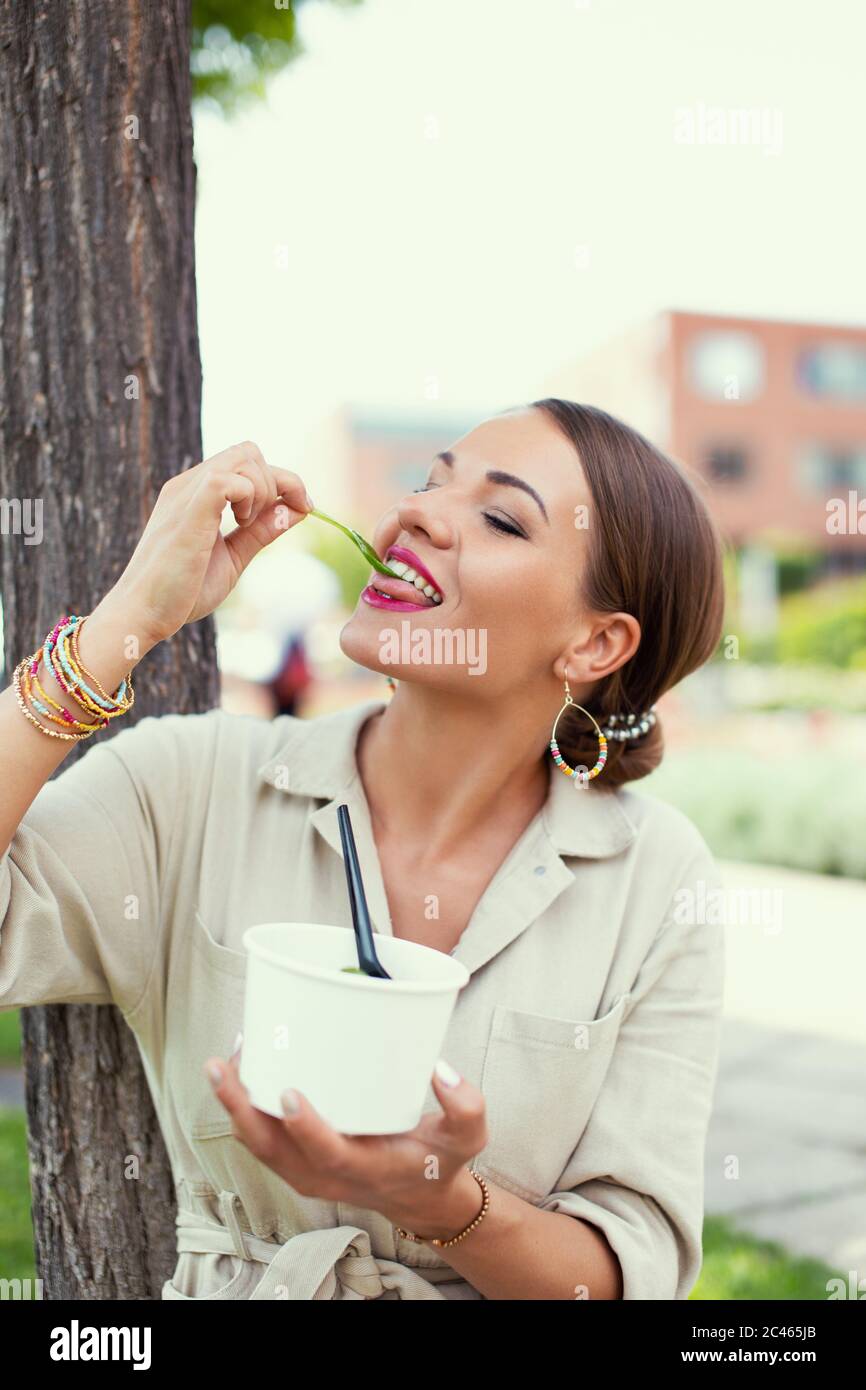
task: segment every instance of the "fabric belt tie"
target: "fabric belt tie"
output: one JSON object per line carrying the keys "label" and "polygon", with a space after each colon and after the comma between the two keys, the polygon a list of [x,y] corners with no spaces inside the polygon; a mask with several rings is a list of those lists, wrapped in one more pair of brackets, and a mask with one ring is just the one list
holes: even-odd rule
{"label": "fabric belt tie", "polygon": [[[282,1244],[262,1239],[240,1229],[236,1208],[239,1199],[236,1193],[223,1191],[218,1198],[225,1224],[184,1208],[177,1210],[177,1253],[221,1253],[266,1265],[265,1273],[248,1298],[254,1300],[275,1299],[298,1300],[377,1299],[387,1291],[395,1291],[399,1299],[446,1299],[436,1286],[411,1269],[395,1261],[373,1256],[368,1231],[349,1225],[298,1233]],[[202,1298],[227,1299],[239,1297],[232,1289],[241,1276],[241,1270],[227,1286]],[[194,1296],[181,1293],[167,1280],[162,1289],[162,1299],[186,1299]]]}

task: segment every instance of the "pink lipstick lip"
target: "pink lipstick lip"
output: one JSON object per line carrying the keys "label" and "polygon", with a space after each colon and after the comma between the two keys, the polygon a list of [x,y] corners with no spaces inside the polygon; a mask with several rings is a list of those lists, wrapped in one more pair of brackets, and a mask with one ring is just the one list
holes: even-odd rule
{"label": "pink lipstick lip", "polygon": [[368,585],[361,593],[361,599],[371,606],[394,612],[412,613],[417,614],[423,611],[436,611],[437,605],[433,604],[419,604],[387,598],[378,592],[372,585]]}
{"label": "pink lipstick lip", "polygon": [[389,548],[385,557],[386,564],[389,559],[395,559],[412,567],[420,576],[424,578],[444,597],[444,592],[439,583],[415,553],[404,547],[396,545]]}

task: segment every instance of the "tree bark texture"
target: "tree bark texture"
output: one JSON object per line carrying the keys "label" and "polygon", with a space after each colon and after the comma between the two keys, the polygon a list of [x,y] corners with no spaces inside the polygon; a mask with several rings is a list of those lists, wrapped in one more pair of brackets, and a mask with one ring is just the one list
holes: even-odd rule
{"label": "tree bark texture", "polygon": [[[64,612],[91,612],[128,563],[165,478],[201,459],[200,414],[201,383],[194,266],[195,173],[190,105],[189,0],[0,0],[1,185],[0,496],[42,502],[42,543],[27,545],[21,533],[0,536],[6,677]],[[169,1164],[133,1036],[115,1007],[53,1006],[25,1009],[23,1030],[34,1228],[38,1270],[47,1299],[156,1298],[175,1265],[174,1194]],[[213,621],[208,618],[155,648],[137,668],[134,710],[95,738],[148,714],[205,711],[220,699]],[[139,1179],[128,1178],[130,1155],[138,1158]],[[92,739],[62,763],[87,753]]]}

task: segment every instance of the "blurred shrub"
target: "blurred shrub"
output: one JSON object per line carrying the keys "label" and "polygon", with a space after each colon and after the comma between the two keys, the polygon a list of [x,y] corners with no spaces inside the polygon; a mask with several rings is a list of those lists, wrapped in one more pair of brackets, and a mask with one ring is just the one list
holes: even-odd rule
{"label": "blurred shrub", "polygon": [[818,581],[826,563],[824,552],[818,549],[810,539],[802,535],[775,527],[762,528],[754,539],[773,552],[775,557],[778,592],[783,596],[801,591]]}
{"label": "blurred shrub", "polygon": [[[751,543],[757,543],[773,553],[775,558],[778,593],[782,596],[801,591],[818,581],[826,563],[824,552],[816,547],[808,536],[777,526],[762,527],[753,535]],[[742,546],[734,547],[738,568]]]}
{"label": "blurred shrub", "polygon": [[836,759],[829,769],[813,742],[804,741],[800,750],[784,745],[776,757],[761,759],[729,749],[683,751],[668,755],[654,772],[632,785],[635,792],[675,804],[694,822],[714,854],[722,858],[770,864],[816,872],[866,879],[866,835],[864,831],[864,764],[853,759],[846,762]]}
{"label": "blurred shrub", "polygon": [[339,581],[342,602],[349,611],[354,610],[360,593],[368,581],[371,573],[371,567],[352,543],[334,528],[311,518],[306,524],[315,526],[319,529],[315,539],[309,546],[309,552],[329,567],[336,575]]}
{"label": "blurred shrub", "polygon": [[801,665],[793,663],[765,665],[739,660],[716,663],[725,667],[725,699],[734,710],[766,711],[783,710],[824,710],[840,713],[866,713],[866,670],[845,670],[828,666]]}
{"label": "blurred shrub", "polygon": [[821,583],[805,591],[788,595],[780,602],[778,634],[773,638],[741,638],[740,647],[741,655],[751,661],[795,663],[866,671],[866,575],[854,578]]}
{"label": "blurred shrub", "polygon": [[822,584],[807,592],[789,597],[782,606],[782,617],[778,638],[779,659],[783,661],[804,661],[844,668],[866,669],[866,576],[855,579]]}
{"label": "blurred shrub", "polygon": [[819,552],[809,549],[777,552],[777,577],[780,596],[784,596],[805,589],[819,578],[824,558]]}

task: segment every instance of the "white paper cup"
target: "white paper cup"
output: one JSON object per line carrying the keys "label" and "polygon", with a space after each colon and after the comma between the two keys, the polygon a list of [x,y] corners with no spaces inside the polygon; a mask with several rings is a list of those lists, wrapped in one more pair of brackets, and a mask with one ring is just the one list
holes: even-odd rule
{"label": "white paper cup", "polygon": [[313,923],[265,923],[248,928],[241,938],[248,953],[240,1076],[254,1106],[282,1118],[281,1092],[290,1086],[300,1090],[328,1124],[346,1134],[388,1134],[408,1131],[417,1126],[458,993],[470,979],[466,966],[440,951],[375,932],[376,951],[391,980],[341,972],[344,966],[358,966],[354,929]]}

